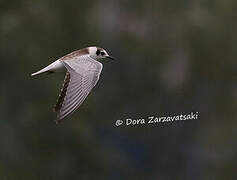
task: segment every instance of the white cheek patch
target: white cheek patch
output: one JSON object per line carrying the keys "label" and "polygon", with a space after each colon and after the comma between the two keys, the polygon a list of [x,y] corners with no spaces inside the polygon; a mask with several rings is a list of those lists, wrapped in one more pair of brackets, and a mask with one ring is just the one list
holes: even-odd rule
{"label": "white cheek patch", "polygon": [[96,54],[97,48],[95,47],[89,47],[89,54],[93,56],[97,55]]}

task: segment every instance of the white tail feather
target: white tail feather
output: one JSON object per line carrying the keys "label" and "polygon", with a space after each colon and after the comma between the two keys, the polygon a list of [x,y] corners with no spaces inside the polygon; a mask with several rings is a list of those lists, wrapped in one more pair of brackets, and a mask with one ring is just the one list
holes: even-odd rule
{"label": "white tail feather", "polygon": [[33,76],[43,73],[48,71],[43,71],[43,69],[41,70],[31,74],[31,76]]}
{"label": "white tail feather", "polygon": [[64,69],[65,69],[65,68],[62,63],[58,60],[54,62],[42,69],[30,75],[33,76],[43,73],[48,72],[62,71],[60,70]]}

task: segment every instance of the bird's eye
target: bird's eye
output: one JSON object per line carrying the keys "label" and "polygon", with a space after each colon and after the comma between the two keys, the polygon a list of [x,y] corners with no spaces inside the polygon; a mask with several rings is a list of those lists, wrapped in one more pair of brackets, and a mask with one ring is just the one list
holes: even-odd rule
{"label": "bird's eye", "polygon": [[105,52],[101,52],[101,55],[104,56],[105,54]]}
{"label": "bird's eye", "polygon": [[96,51],[96,54],[97,56],[101,53],[99,49]]}

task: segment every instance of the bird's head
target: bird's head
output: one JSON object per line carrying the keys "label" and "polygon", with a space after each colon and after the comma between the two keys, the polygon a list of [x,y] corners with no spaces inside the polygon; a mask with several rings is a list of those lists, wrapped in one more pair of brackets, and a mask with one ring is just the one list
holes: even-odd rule
{"label": "bird's head", "polygon": [[91,47],[87,48],[89,49],[89,54],[92,58],[97,60],[107,58],[114,60],[114,58],[107,53],[106,50],[103,49],[99,47]]}

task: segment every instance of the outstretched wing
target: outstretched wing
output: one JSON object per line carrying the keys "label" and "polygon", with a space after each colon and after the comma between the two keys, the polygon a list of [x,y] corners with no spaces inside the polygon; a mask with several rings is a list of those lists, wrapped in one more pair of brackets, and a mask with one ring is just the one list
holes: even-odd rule
{"label": "outstretched wing", "polygon": [[54,109],[57,114],[57,122],[58,122],[67,116],[75,111],[81,105],[92,89],[96,84],[99,79],[99,77],[103,67],[101,63],[89,57],[89,55],[86,55],[78,57],[67,60],[61,60],[61,61],[65,67],[66,67],[67,71],[62,89],[58,100],[56,104]]}

